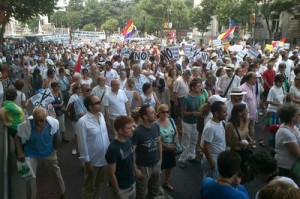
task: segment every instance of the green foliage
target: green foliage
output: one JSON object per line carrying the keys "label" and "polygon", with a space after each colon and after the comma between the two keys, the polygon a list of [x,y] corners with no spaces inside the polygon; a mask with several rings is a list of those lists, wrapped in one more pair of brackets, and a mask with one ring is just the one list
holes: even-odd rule
{"label": "green foliage", "polygon": [[25,22],[28,26],[29,29],[34,32],[34,30],[38,29],[39,19],[39,18],[40,17],[36,16],[30,19]]}
{"label": "green foliage", "polygon": [[93,23],[88,23],[90,24],[85,24],[83,28],[84,31],[95,31],[96,27]]}
{"label": "green foliage", "polygon": [[67,18],[67,13],[64,11],[58,11],[54,13],[50,16],[50,22],[56,26],[57,27],[64,26],[66,27],[68,23]]}
{"label": "green foliage", "polygon": [[101,27],[103,29],[109,32],[112,32],[117,30],[119,26],[119,21],[117,19],[113,18],[110,18],[106,20]]}
{"label": "green foliage", "polygon": [[53,11],[55,7],[57,0],[41,0],[37,1],[33,0],[1,0],[0,6],[0,10],[1,10],[5,12],[5,22],[2,26],[0,32],[0,45],[2,42],[5,29],[5,24],[7,24],[12,16],[17,20],[23,22],[35,16],[51,14]]}
{"label": "green foliage", "polygon": [[190,17],[193,24],[197,29],[197,30],[203,34],[209,30],[209,26],[211,21],[211,18],[209,14],[207,13],[202,9],[198,7],[195,7],[191,12],[191,13]]}

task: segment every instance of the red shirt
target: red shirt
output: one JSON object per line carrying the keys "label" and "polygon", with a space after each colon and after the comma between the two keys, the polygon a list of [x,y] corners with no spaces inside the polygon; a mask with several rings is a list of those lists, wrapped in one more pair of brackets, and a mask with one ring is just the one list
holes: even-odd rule
{"label": "red shirt", "polygon": [[[276,76],[276,72],[273,70],[266,70],[263,74],[262,76],[264,83],[263,85],[264,91],[269,91],[272,86],[273,86],[275,77]],[[265,82],[267,82],[270,87],[269,88]]]}

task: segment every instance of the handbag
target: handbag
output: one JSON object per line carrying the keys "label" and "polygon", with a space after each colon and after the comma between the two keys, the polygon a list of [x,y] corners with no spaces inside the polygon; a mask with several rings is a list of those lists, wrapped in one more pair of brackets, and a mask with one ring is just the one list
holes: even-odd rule
{"label": "handbag", "polygon": [[18,172],[22,180],[26,181],[29,180],[36,178],[36,176],[34,172],[33,171],[32,167],[30,163],[29,158],[25,158],[25,162],[17,161],[17,166]]}
{"label": "handbag", "polygon": [[[176,155],[178,155],[182,153],[183,151],[182,147],[178,138],[179,137],[175,138],[175,134],[174,133],[173,143],[174,143],[176,147],[174,153]],[[171,119],[170,117],[169,119],[171,124],[174,131],[175,133],[176,131],[176,129],[174,124],[172,120]]]}

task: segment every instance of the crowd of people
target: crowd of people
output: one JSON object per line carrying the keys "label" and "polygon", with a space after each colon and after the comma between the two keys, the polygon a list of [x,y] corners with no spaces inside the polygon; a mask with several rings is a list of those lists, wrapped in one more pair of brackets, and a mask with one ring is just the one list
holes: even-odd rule
{"label": "crowd of people", "polygon": [[[187,162],[196,162],[201,158],[204,178],[201,187],[201,198],[249,198],[249,194],[242,183],[247,182],[252,175],[266,185],[256,194],[258,199],[274,198],[274,192],[283,195],[291,194],[291,198],[299,198],[298,175],[293,170],[300,155],[300,134],[299,130],[300,114],[300,78],[299,49],[288,50],[282,49],[260,51],[261,56],[256,58],[248,55],[238,61],[236,56],[239,52],[231,51],[224,46],[222,55],[218,55],[213,47],[196,47],[208,54],[210,58],[206,63],[202,57],[189,58],[184,49],[186,44],[180,44],[179,59],[166,59],[161,53],[161,45],[153,44],[144,46],[125,43],[113,43],[107,48],[97,44],[65,45],[51,42],[33,43],[15,41],[4,47],[0,53],[0,117],[14,141],[17,159],[22,162],[28,157],[35,173],[37,166],[41,163],[45,164],[55,180],[55,185],[61,198],[67,197],[63,178],[58,164],[56,151],[59,140],[65,143],[72,141],[72,150],[69,154],[78,155],[84,169],[84,179],[82,197],[86,199],[99,198],[101,194],[100,185],[105,182],[107,174],[115,198],[153,198],[162,194],[160,186],[169,191],[177,190],[169,181],[176,163],[181,169],[187,169]],[[34,107],[33,112],[28,110],[31,97],[39,93],[43,89],[49,89],[53,98],[52,102],[43,107]],[[132,56],[121,56],[124,47],[137,51],[146,51],[149,57],[146,61],[134,60]],[[36,198],[36,189],[35,180],[29,180],[27,184],[27,198]],[[259,115],[264,116],[264,126],[255,134],[255,127],[259,122]],[[274,139],[269,146],[274,148],[275,157],[267,152],[270,137]],[[67,133],[66,124],[67,118],[72,124],[72,130]],[[277,128],[272,136],[269,132],[275,124]],[[258,145],[265,148],[263,152],[257,150]],[[28,87],[28,92],[24,92],[24,86]],[[248,45],[242,50],[247,52]],[[78,63],[82,67],[78,71]],[[162,179],[159,175],[163,171]]]}

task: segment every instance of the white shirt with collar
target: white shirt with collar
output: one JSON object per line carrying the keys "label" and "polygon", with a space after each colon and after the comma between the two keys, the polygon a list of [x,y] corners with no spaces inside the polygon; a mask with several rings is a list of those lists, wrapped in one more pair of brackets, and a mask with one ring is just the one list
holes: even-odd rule
{"label": "white shirt with collar", "polygon": [[106,93],[103,99],[103,105],[106,107],[108,107],[110,118],[111,119],[115,119],[119,116],[125,116],[127,115],[125,103],[128,102],[128,99],[124,90],[119,89],[117,93],[112,92],[111,90],[107,92]]}
{"label": "white shirt with collar", "polygon": [[77,123],[77,130],[78,128],[77,134],[78,146],[80,155],[79,159],[85,162],[90,162],[92,166],[98,167],[105,166],[107,163],[105,159],[105,154],[110,143],[109,140],[108,134],[104,117],[101,112],[97,120],[94,115],[88,112],[83,116],[81,117]]}

